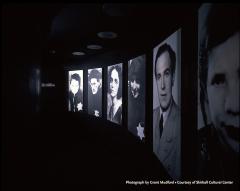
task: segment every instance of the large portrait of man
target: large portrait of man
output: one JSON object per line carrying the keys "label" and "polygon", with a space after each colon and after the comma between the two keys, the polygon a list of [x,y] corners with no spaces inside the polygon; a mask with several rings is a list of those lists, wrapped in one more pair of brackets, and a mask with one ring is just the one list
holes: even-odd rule
{"label": "large portrait of man", "polygon": [[133,135],[138,136],[140,140],[144,140],[145,138],[144,127],[145,129],[145,75],[146,77],[145,72],[146,72],[145,67],[146,62],[145,64],[146,59],[145,55],[144,55],[136,57],[128,62],[128,129]]}
{"label": "large portrait of man", "polygon": [[77,70],[73,71],[70,71],[68,72],[69,84],[68,108],[69,111],[74,112],[78,112],[83,110],[83,70]]}
{"label": "large portrait of man", "polygon": [[239,167],[240,123],[240,104],[239,100],[240,96],[240,53],[239,6],[228,4],[203,4],[199,9],[198,38],[198,48],[199,52],[198,56],[199,76],[198,117],[199,157],[198,171],[201,178],[210,179],[230,180],[239,184]]}
{"label": "large portrait of man", "polygon": [[181,129],[180,94],[180,49],[179,50],[180,44],[180,30],[173,34],[158,46],[154,48],[153,55],[153,123],[153,151],[161,162],[170,176],[176,180],[181,178]]}
{"label": "large portrait of man", "polygon": [[102,115],[102,68],[97,68],[93,69],[89,69],[88,72],[88,113],[97,117],[101,117]]}

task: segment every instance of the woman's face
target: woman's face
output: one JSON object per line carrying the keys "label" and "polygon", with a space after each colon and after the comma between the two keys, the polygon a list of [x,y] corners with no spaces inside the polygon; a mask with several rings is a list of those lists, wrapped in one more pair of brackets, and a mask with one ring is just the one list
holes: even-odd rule
{"label": "woman's face", "polygon": [[110,93],[111,97],[116,97],[118,92],[119,86],[119,75],[116,69],[113,69],[111,73],[110,80]]}
{"label": "woman's face", "polygon": [[136,98],[139,96],[140,92],[140,90],[141,86],[139,81],[134,79],[133,81],[130,81],[131,92],[133,97]]}
{"label": "woman's face", "polygon": [[227,148],[229,148],[236,153],[239,153],[239,142],[240,144],[239,136],[240,124],[239,87],[240,69],[239,65],[240,61],[239,56],[240,49],[239,48],[240,36],[238,32],[212,50],[209,55],[209,64],[207,80],[207,91],[209,104],[210,116],[213,123],[217,131],[219,139],[223,145]]}

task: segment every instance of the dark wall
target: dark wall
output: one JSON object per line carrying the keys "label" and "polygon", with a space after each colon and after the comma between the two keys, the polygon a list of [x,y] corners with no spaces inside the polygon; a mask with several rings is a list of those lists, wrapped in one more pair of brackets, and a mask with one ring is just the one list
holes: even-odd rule
{"label": "dark wall", "polygon": [[3,7],[2,16],[2,52],[2,86],[3,90],[2,92],[4,100],[3,102],[5,107],[4,111],[17,112],[31,112],[36,110],[36,102],[37,96],[33,87],[31,90],[31,84],[30,80],[35,80],[36,76],[34,74],[34,69],[41,69],[42,55],[41,55],[44,44],[43,44],[41,31],[39,23],[37,21],[37,16],[29,17],[29,10],[25,8],[20,6],[15,6],[7,5]]}
{"label": "dark wall", "polygon": [[198,69],[197,60],[197,42],[198,12],[190,11],[189,14],[190,16],[185,18],[183,23],[181,45],[182,61],[181,82],[181,103],[182,107],[181,109],[182,115],[181,113],[182,141],[182,169],[184,179],[195,180],[197,166],[195,162],[192,162],[197,160],[197,111],[197,82],[198,74],[197,67]]}

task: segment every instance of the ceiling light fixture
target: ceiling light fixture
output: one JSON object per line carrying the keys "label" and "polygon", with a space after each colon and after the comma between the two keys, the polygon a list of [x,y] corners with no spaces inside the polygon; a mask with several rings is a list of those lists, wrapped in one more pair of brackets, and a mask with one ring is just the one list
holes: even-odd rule
{"label": "ceiling light fixture", "polygon": [[94,44],[90,45],[87,45],[87,48],[93,50],[98,50],[102,49],[102,46]]}
{"label": "ceiling light fixture", "polygon": [[79,51],[72,52],[72,55],[77,56],[81,56],[85,55],[85,53],[80,51]]}
{"label": "ceiling light fixture", "polygon": [[55,50],[51,50],[49,51],[51,54],[55,54],[57,52]]}
{"label": "ceiling light fixture", "polygon": [[101,32],[97,33],[97,36],[104,39],[113,39],[117,38],[118,34],[117,36],[117,33],[112,32],[108,31],[103,31],[105,32]]}

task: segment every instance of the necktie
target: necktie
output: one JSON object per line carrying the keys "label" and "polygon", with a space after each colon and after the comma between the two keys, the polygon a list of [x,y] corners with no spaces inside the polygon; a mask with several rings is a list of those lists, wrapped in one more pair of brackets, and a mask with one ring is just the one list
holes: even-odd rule
{"label": "necktie", "polygon": [[161,116],[159,124],[160,137],[161,139],[163,128],[163,114],[161,114]]}
{"label": "necktie", "polygon": [[75,100],[73,96],[73,111],[76,112]]}

